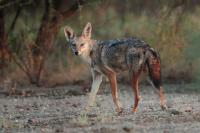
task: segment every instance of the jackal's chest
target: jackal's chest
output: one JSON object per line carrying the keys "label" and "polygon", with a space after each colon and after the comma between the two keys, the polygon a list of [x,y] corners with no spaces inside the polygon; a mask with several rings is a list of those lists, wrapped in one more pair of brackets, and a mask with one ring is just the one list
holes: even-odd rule
{"label": "jackal's chest", "polygon": [[83,60],[88,63],[91,64],[91,58],[89,53],[85,53],[81,55],[82,60]]}

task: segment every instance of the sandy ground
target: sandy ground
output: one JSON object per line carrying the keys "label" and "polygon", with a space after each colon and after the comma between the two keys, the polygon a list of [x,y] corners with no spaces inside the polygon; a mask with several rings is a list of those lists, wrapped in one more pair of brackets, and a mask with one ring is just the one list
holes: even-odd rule
{"label": "sandy ground", "polygon": [[133,104],[133,94],[131,88],[127,86],[121,85],[119,87],[120,100],[123,106],[124,110],[122,114],[118,115],[115,111],[109,87],[106,85],[101,88],[96,100],[96,106],[92,107],[91,113],[85,114],[83,109],[89,96],[78,86],[67,86],[52,88],[37,88],[28,96],[6,96],[2,94],[0,96],[0,132],[55,132],[78,133],[98,132],[107,133],[123,132],[162,133],[182,132],[199,133],[200,131],[200,93],[179,91],[176,89],[181,90],[184,85],[180,86],[170,85],[166,87],[171,88],[166,91],[165,95],[167,102],[168,109],[165,112],[160,109],[158,96],[152,87],[148,86],[140,86],[141,100],[139,104],[139,108],[137,113],[132,113],[131,108]]}

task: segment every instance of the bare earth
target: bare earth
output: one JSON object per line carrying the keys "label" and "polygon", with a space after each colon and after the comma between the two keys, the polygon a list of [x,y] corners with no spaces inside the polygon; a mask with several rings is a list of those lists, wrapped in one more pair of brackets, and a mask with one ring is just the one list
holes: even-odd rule
{"label": "bare earth", "polygon": [[141,95],[138,112],[134,115],[131,111],[131,107],[133,104],[133,94],[131,89],[129,86],[119,85],[120,99],[124,109],[124,112],[119,115],[115,113],[115,111],[109,87],[106,85],[101,88],[99,95],[97,97],[97,102],[96,106],[92,108],[91,112],[87,114],[83,111],[85,105],[88,98],[87,94],[83,90],[80,86],[68,86],[52,88],[31,88],[35,91],[28,91],[30,88],[26,88],[27,94],[24,96],[6,96],[3,94],[0,95],[0,132],[48,132],[85,133],[92,132],[113,133],[117,132],[121,133],[129,132],[156,133],[189,132],[200,133],[200,93],[188,92],[182,91],[183,87],[188,88],[183,85],[182,86],[176,85],[169,85],[165,86],[169,90],[165,90],[165,95],[167,102],[168,110],[164,111],[160,109],[158,96],[152,87],[141,85],[140,89]]}

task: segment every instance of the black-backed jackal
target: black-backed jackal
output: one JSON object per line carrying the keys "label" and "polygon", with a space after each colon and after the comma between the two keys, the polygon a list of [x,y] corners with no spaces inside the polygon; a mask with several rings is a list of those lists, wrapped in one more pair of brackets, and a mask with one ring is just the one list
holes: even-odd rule
{"label": "black-backed jackal", "polygon": [[107,76],[109,80],[110,85],[114,104],[115,104],[117,113],[122,111],[118,96],[117,87],[116,73],[123,71],[128,70],[130,75],[131,86],[133,90],[135,99],[133,108],[133,112],[137,112],[138,103],[140,98],[139,94],[138,85],[138,80],[141,73],[147,66],[150,78],[154,87],[158,90],[158,92],[160,99],[160,105],[162,109],[165,109],[166,107],[164,103],[164,98],[161,83],[161,77],[160,58],[157,52],[147,44],[143,41],[136,38],[119,39],[104,41],[99,41],[91,39],[91,35],[92,27],[88,22],[80,36],[76,36],[72,29],[67,26],[64,28],[64,32],[68,42],[69,42],[71,48],[75,55],[80,56],[84,60],[90,64],[93,80],[92,87],[89,98],[88,103],[86,107],[87,110],[94,104],[96,95],[99,89],[100,83],[101,85],[103,75]]}

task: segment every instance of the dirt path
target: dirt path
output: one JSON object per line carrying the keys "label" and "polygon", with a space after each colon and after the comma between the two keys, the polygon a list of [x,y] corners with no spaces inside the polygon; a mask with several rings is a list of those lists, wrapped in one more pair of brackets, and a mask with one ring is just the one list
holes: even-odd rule
{"label": "dirt path", "polygon": [[171,90],[167,91],[165,95],[167,101],[168,111],[161,111],[158,97],[151,87],[147,86],[141,86],[140,89],[142,99],[139,104],[139,110],[135,115],[131,111],[131,107],[133,103],[133,95],[130,87],[121,85],[119,90],[120,92],[120,100],[124,109],[124,111],[120,116],[115,113],[111,95],[107,86],[103,87],[104,89],[97,97],[97,104],[88,115],[83,112],[84,106],[89,96],[82,94],[84,94],[78,86],[59,87],[49,91],[48,90],[42,91],[36,95],[28,97],[8,96],[0,96],[0,132],[65,132],[69,133],[74,132],[74,133],[81,132],[85,133],[90,132],[101,132],[105,133],[126,132],[150,132],[154,133],[159,132],[165,133],[178,132],[194,132],[199,133],[200,129],[200,94],[179,92],[175,93],[172,88],[177,88],[177,86],[170,85]]}

